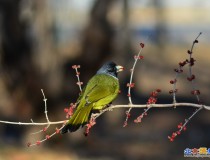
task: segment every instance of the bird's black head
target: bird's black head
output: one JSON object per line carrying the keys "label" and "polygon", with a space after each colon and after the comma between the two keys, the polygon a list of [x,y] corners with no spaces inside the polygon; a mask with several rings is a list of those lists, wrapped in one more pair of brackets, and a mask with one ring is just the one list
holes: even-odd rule
{"label": "bird's black head", "polygon": [[107,74],[113,76],[117,78],[117,76],[118,72],[122,71],[125,69],[121,66],[117,65],[113,62],[108,62],[104,64],[97,72],[97,74]]}

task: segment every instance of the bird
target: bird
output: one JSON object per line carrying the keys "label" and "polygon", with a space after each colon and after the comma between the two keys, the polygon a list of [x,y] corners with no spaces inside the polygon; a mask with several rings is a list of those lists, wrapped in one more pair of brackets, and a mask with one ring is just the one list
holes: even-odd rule
{"label": "bird", "polygon": [[80,128],[85,126],[89,121],[91,117],[91,114],[95,111],[99,111],[103,109],[112,102],[116,98],[119,93],[120,86],[119,83],[118,76],[118,72],[124,71],[124,67],[117,65],[113,62],[107,62],[100,68],[92,78],[88,81],[87,85],[83,88],[81,93],[77,101],[78,104],[76,110],[59,133],[64,134],[68,132],[74,132],[78,130]]}

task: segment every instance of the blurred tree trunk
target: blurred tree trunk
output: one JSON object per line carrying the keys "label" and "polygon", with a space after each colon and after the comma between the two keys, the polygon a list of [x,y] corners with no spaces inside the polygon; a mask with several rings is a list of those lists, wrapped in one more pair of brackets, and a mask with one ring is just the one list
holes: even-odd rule
{"label": "blurred tree trunk", "polygon": [[[115,1],[116,0],[96,0],[90,12],[90,19],[87,26],[86,27],[83,32],[82,37],[81,49],[81,53],[77,53],[81,56],[77,57],[74,61],[70,60],[69,61],[66,66],[65,70],[68,72],[71,65],[75,64],[79,64],[82,65],[81,70],[80,68],[81,74],[81,80],[85,82],[86,83],[90,78],[90,77],[94,75],[96,71],[105,61],[110,60],[110,55],[111,57],[113,53],[113,49],[112,42],[113,44],[114,33],[113,28],[107,18],[107,14],[110,8]],[[66,91],[68,95],[68,96],[76,98],[78,94],[69,93],[68,89]],[[70,81],[74,81],[71,75],[71,77],[64,78]],[[65,87],[63,88],[69,88],[67,87],[63,86]],[[69,85],[68,81],[67,84]]]}
{"label": "blurred tree trunk", "polygon": [[[83,66],[81,70],[84,74],[87,70],[89,75],[93,75],[95,72],[101,65],[105,61],[109,59],[109,58],[113,53],[113,48],[112,44],[114,35],[114,32],[112,27],[110,23],[107,19],[107,14],[111,6],[115,0],[96,0],[91,10],[89,23],[84,31],[83,38],[82,46],[81,57],[79,57],[80,64],[84,65]],[[89,79],[87,75],[83,74],[82,75],[82,79],[86,81]]]}
{"label": "blurred tree trunk", "polygon": [[[1,57],[3,76],[5,85],[10,93],[10,98],[13,103],[13,116],[10,117],[17,118],[24,118],[28,119],[31,115],[32,105],[37,105],[40,101],[40,92],[38,93],[34,92],[37,91],[37,85],[39,85],[39,80],[35,71],[32,61],[31,43],[28,32],[29,27],[29,23],[25,20],[20,18],[22,1],[20,0],[1,0],[0,3],[1,25],[1,29],[0,31],[2,36],[1,39]],[[31,93],[33,90],[33,96]],[[17,115],[17,110],[19,111]]]}
{"label": "blurred tree trunk", "polygon": [[122,46],[120,47],[121,49],[121,53],[120,51],[122,59],[125,62],[122,64],[125,64],[128,58],[129,60],[130,56],[130,51],[132,50],[131,47],[131,39],[130,35],[131,37],[129,22],[129,1],[127,0],[123,0],[123,5],[122,12],[123,16],[122,23],[121,33],[123,37],[122,38]]}

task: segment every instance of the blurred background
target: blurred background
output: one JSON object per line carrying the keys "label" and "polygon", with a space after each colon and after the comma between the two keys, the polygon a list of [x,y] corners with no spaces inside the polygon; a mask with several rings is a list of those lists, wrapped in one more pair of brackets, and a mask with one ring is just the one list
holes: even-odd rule
{"label": "blurred background", "polygon": [[[209,96],[210,92],[210,73],[209,69],[210,55],[210,13],[210,0],[204,0],[109,0],[0,0],[0,120],[28,122],[32,119],[36,122],[45,122],[43,97],[40,89],[43,88],[48,101],[48,114],[51,121],[64,120],[65,116],[63,109],[76,100],[79,92],[74,70],[70,67],[75,64],[80,64],[81,80],[86,83],[103,63],[110,60],[124,66],[126,70],[119,75],[122,93],[118,97],[114,104],[128,104],[126,84],[129,80],[130,70],[134,61],[133,57],[138,51],[140,42],[146,43],[143,52],[144,60],[137,64],[134,79],[136,86],[132,92],[133,96],[133,102],[139,104],[145,104],[149,96],[150,92],[158,88],[162,90],[161,94],[158,98],[158,103],[172,103],[172,97],[168,92],[172,87],[169,82],[175,75],[173,70],[177,67],[179,62],[188,58],[187,52],[199,32],[204,32],[199,39],[199,44],[195,47],[193,56],[196,60],[193,72],[196,76],[196,86],[201,92],[201,98],[204,104],[210,104]],[[0,124],[0,160],[37,160],[60,159],[64,160],[91,159],[118,159],[169,160],[183,159],[183,152],[185,148],[210,147],[210,113],[202,111],[187,125],[187,131],[178,136],[172,144],[166,137],[176,130],[177,125],[193,113],[194,108],[158,109],[153,108],[140,124],[134,124],[133,120],[144,110],[140,109],[133,109],[129,124],[126,128],[122,128],[125,117],[125,109],[119,109],[106,113],[97,120],[97,125],[92,128],[90,135],[86,138],[81,130],[75,133],[57,136],[38,147],[30,148],[26,146],[27,142],[35,142],[45,136],[40,134],[34,136],[29,134],[43,128]],[[196,98],[190,94],[192,89],[187,79],[187,67],[178,81],[178,89],[177,102],[196,102]],[[53,132],[56,126],[52,126],[47,132]]]}

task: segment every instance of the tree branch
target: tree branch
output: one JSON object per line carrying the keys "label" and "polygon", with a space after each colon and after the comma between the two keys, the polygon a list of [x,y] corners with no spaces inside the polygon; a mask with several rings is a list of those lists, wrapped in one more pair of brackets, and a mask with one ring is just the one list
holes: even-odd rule
{"label": "tree branch", "polygon": [[[171,108],[176,106],[177,107],[190,107],[199,108],[203,108],[207,110],[210,110],[210,106],[198,104],[190,103],[177,103],[175,104],[150,104],[149,106],[155,108]],[[96,118],[97,118],[104,113],[108,111],[112,111],[113,109],[128,108],[148,108],[148,105],[149,104],[141,104],[143,105],[138,104],[134,104],[130,105],[131,104],[125,105],[126,104],[121,104],[119,105],[113,105],[103,110],[99,113],[94,114]],[[61,121],[49,122],[40,123],[30,122],[20,122],[4,121],[0,120],[0,123],[10,124],[17,125],[28,125],[35,126],[50,125],[63,124],[67,121],[65,120]]]}

